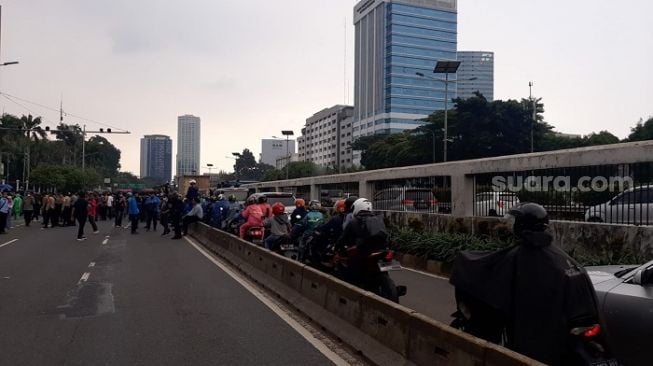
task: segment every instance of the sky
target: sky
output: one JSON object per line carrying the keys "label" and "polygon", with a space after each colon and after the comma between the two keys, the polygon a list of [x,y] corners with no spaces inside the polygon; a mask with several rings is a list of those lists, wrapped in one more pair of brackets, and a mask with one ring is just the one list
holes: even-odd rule
{"label": "sky", "polygon": [[[19,61],[18,65],[0,67],[0,91],[20,99],[0,97],[0,105],[5,113],[41,115],[45,125],[57,126],[59,104],[63,100],[64,123],[86,125],[90,131],[109,126],[131,132],[126,135],[103,135],[122,151],[122,169],[139,175],[140,139],[146,134],[165,134],[173,138],[173,174],[178,115],[192,114],[202,119],[201,165],[232,171],[231,153],[248,147],[258,158],[262,139],[280,135],[281,130],[292,129],[298,135],[307,118],[321,109],[342,103],[353,104],[353,10],[356,0],[185,0],[2,0],[0,61]],[[534,83],[533,94],[544,99],[546,120],[560,132],[582,134],[607,130],[623,139],[639,119],[653,116],[653,29],[650,25],[653,3],[649,0],[612,1],[602,0],[587,1],[458,0],[458,49],[495,52],[495,99],[517,99],[528,97],[530,80]]]}

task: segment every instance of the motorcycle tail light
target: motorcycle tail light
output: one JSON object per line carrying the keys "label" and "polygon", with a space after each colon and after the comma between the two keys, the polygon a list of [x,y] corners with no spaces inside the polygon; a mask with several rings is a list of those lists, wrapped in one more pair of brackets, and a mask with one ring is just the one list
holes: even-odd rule
{"label": "motorcycle tail light", "polygon": [[389,250],[386,255],[384,259],[388,262],[392,261],[394,258],[394,251]]}
{"label": "motorcycle tail light", "polygon": [[583,337],[588,338],[593,338],[600,334],[601,330],[601,326],[599,324],[595,324],[597,325],[594,325],[583,332]]}

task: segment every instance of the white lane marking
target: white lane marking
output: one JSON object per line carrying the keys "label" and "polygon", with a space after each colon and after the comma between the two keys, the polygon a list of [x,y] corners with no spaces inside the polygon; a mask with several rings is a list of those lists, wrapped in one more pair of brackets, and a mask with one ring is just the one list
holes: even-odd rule
{"label": "white lane marking", "polygon": [[226,266],[219,262],[193,241],[187,237],[184,237],[186,241],[213,263],[231,277],[271,310],[310,343],[314,347],[333,363],[337,365],[348,365],[350,364],[330,349],[293,319],[277,306],[260,293],[261,292],[243,280],[236,274]]}
{"label": "white lane marking", "polygon": [[110,238],[110,235],[106,235],[105,238],[108,238],[106,239]]}
{"label": "white lane marking", "polygon": [[450,279],[446,277],[440,276],[426,272],[402,266],[402,270],[407,270],[416,273],[426,276],[442,280],[448,280]]}
{"label": "white lane marking", "polygon": [[12,240],[1,245],[0,246],[1,249],[3,247],[9,245],[19,240],[20,239],[14,239]]}
{"label": "white lane marking", "polygon": [[102,245],[106,245],[107,244],[109,239],[105,239],[102,241]]}
{"label": "white lane marking", "polygon": [[79,284],[80,284],[87,281],[90,276],[91,273],[89,272],[85,272],[82,276],[78,283]]}
{"label": "white lane marking", "polygon": [[95,267],[96,262],[95,264],[95,262],[91,262],[88,267]]}

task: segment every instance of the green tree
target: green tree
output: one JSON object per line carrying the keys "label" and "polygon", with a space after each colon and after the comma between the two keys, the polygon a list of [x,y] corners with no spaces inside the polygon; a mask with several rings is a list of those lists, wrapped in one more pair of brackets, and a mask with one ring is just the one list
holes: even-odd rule
{"label": "green tree", "polygon": [[642,121],[644,120],[640,120],[635,127],[631,128],[631,132],[626,140],[630,142],[638,141],[653,140],[653,117],[651,117],[645,122]]}
{"label": "green tree", "polygon": [[93,136],[86,144],[86,150],[85,154],[86,158],[86,166],[95,168],[99,174],[105,177],[111,177],[115,176],[120,168],[121,151],[118,149],[105,138],[100,136]]}
{"label": "green tree", "polygon": [[257,180],[257,178],[260,178],[258,171],[257,163],[255,158],[252,152],[248,149],[244,149],[240,156],[236,160],[234,166],[234,171],[239,180]]}

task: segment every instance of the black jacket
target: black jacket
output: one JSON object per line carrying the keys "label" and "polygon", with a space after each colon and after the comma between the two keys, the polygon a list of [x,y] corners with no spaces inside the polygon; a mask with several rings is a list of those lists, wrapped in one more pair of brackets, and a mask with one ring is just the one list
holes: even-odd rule
{"label": "black jacket", "polygon": [[596,296],[590,279],[585,270],[559,247],[551,244],[553,238],[547,232],[526,232],[522,234],[517,246],[494,252],[462,252],[455,263],[450,281],[456,289],[472,296],[481,302],[489,306],[504,318],[508,339],[508,347],[518,352],[550,365],[560,365],[564,349],[564,343],[568,336],[570,329],[579,324],[593,324],[599,321]]}

